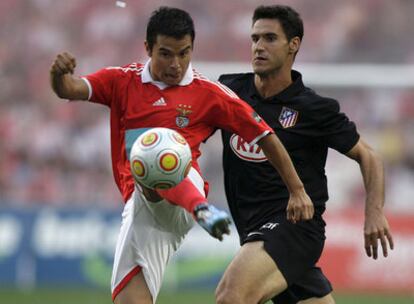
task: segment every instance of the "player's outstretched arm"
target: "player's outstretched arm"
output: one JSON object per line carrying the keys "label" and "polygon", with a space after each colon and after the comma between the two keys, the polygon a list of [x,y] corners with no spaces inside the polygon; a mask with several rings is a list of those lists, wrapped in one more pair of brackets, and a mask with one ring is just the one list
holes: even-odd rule
{"label": "player's outstretched arm", "polygon": [[50,69],[50,79],[51,87],[58,97],[71,100],[87,100],[89,95],[89,89],[85,82],[80,78],[73,75],[76,65],[76,59],[70,53],[64,52],[57,55]]}
{"label": "player's outstretched arm", "polygon": [[290,193],[290,196],[287,209],[287,218],[294,223],[301,220],[308,220],[312,218],[314,213],[314,207],[309,197],[306,193],[303,184],[300,179],[286,150],[278,138],[275,134],[270,134],[261,139],[258,144],[262,149],[270,163],[276,168],[287,187]]}
{"label": "player's outstretched arm", "polygon": [[358,142],[346,155],[359,163],[363,179],[366,192],[365,217],[364,230],[364,243],[366,254],[370,257],[377,259],[378,255],[378,241],[380,242],[384,257],[388,256],[388,245],[392,250],[394,246],[393,240],[388,222],[384,214],[383,208],[384,204],[384,173],[382,160],[373,150],[373,149],[361,139]]}

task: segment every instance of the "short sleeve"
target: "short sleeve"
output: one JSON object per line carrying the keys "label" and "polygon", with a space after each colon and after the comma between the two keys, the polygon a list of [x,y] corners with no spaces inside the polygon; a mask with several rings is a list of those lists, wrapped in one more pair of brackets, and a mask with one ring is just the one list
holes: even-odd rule
{"label": "short sleeve", "polygon": [[247,103],[240,99],[237,95],[224,85],[220,84],[218,85],[226,92],[222,93],[218,93],[213,97],[216,101],[213,108],[210,111],[210,119],[212,120],[212,124],[220,128],[239,135],[247,142],[252,145],[258,142],[261,138],[270,133],[274,132],[267,124]]}
{"label": "short sleeve", "polygon": [[353,148],[358,141],[360,136],[357,131],[355,123],[349,120],[349,119],[344,113],[340,112],[340,107],[339,103],[335,100],[329,99],[325,104],[322,111],[321,110],[319,114],[320,127],[323,135],[323,139],[326,143],[328,147],[332,148],[343,154],[346,153]]}
{"label": "short sleeve", "polygon": [[110,108],[114,89],[115,85],[115,81],[117,76],[118,70],[113,68],[104,68],[92,74],[87,75],[82,77],[87,83],[90,91],[89,94],[89,101],[109,106]]}

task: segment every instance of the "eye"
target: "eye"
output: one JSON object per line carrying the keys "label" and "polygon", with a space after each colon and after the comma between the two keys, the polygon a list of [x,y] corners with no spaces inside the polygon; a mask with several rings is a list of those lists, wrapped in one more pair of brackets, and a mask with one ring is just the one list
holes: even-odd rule
{"label": "eye", "polygon": [[168,52],[164,51],[160,51],[159,53],[161,57],[168,58],[172,55]]}
{"label": "eye", "polygon": [[183,58],[184,58],[189,55],[190,51],[189,49],[186,50],[180,53],[180,57]]}
{"label": "eye", "polygon": [[252,35],[251,38],[252,42],[256,43],[258,40],[259,39],[258,36],[254,35]]}
{"label": "eye", "polygon": [[271,42],[273,42],[277,40],[277,36],[275,35],[266,35],[265,37],[266,41]]}

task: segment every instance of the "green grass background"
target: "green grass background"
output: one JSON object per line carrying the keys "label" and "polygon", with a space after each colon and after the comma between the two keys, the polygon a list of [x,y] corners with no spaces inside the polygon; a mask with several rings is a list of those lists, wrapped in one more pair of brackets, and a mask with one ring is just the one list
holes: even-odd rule
{"label": "green grass background", "polygon": [[[83,290],[73,289],[75,290],[52,290],[44,289],[31,292],[24,292],[6,289],[0,289],[0,303],[15,304],[106,304],[112,304],[109,291]],[[414,304],[414,296],[405,295],[392,295],[342,294],[335,294],[336,304]],[[156,304],[210,304],[214,303],[213,291],[184,292],[179,294],[162,291]]]}

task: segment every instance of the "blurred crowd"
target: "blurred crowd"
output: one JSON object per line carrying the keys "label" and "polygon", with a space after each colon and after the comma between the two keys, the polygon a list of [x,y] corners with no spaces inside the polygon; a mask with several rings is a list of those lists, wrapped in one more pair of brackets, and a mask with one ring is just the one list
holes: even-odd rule
{"label": "blurred crowd", "polygon": [[[108,110],[101,106],[82,103],[67,104],[56,97],[49,87],[49,68],[57,52],[68,51],[77,57],[77,74],[86,74],[105,66],[123,65],[135,61],[147,60],[143,45],[146,24],[150,13],[160,5],[178,6],[190,12],[195,20],[196,34],[194,61],[248,62],[250,55],[249,31],[253,9],[259,4],[269,4],[275,1],[226,0],[192,1],[188,0],[154,1],[128,0],[126,8],[117,7],[112,0],[1,0],[0,8],[0,205],[27,206],[101,206],[115,209],[121,200],[113,180],[110,159]],[[414,1],[406,0],[313,1],[287,0],[283,4],[291,5],[301,13],[305,23],[305,36],[297,61],[301,63],[347,63],[414,64],[413,17]],[[414,155],[414,88],[391,89],[377,88],[333,89],[334,88],[316,88],[321,93],[338,99],[344,111],[358,124],[360,132],[382,155],[386,163],[387,191],[390,208],[397,210],[414,210]],[[336,153],[331,153],[328,171],[333,205],[339,207],[362,203],[363,189],[358,170]],[[215,202],[224,203],[220,171],[220,155],[218,138],[213,138],[212,143],[205,145],[203,163],[206,168],[206,174],[213,182],[212,198]]]}

